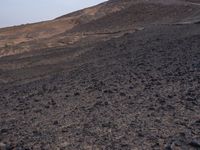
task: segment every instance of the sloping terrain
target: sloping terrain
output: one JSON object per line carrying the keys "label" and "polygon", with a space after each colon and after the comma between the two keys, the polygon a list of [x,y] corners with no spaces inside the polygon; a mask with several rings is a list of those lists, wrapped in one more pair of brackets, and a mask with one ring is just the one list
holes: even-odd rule
{"label": "sloping terrain", "polygon": [[[38,50],[30,50],[29,52],[0,58],[0,149],[29,150],[180,150],[200,150],[200,39],[199,8],[198,1],[158,0],[141,1],[121,0],[112,0],[97,6],[104,6],[104,16],[78,25],[67,31],[42,40],[50,42],[62,39],[65,43],[72,38],[78,38],[70,44],[63,44],[61,48],[55,44],[50,48],[43,49],[34,42],[29,43],[38,46]],[[112,6],[120,6],[121,9],[111,13],[105,12]],[[82,11],[57,18],[61,19],[82,14]]]}
{"label": "sloping terrain", "polygon": [[0,57],[5,56],[23,53],[26,52],[45,49],[48,48],[59,48],[74,45],[84,39],[87,41],[93,36],[94,41],[105,40],[110,39],[111,35],[110,33],[115,33],[114,37],[119,36],[123,33],[132,32],[146,25],[153,24],[181,23],[188,23],[198,21],[200,20],[199,16],[200,12],[199,7],[200,7],[199,3],[193,1],[179,0],[170,0],[166,1],[162,0],[116,0],[112,0],[93,7],[82,10],[69,14],[60,17],[53,20],[44,22],[0,29]]}
{"label": "sloping terrain", "polygon": [[[0,29],[0,57],[4,56],[16,54],[34,50],[39,49],[51,47],[51,43],[46,43],[43,40],[47,39],[51,37],[59,34],[71,29],[72,28],[77,25],[85,23],[99,18],[108,14],[119,10],[123,8],[123,4],[119,6],[111,4],[103,3],[102,4],[72,13],[52,20],[39,23],[23,25],[19,26]],[[53,43],[55,45],[59,47],[59,43]]]}
{"label": "sloping terrain", "polygon": [[[0,139],[6,143],[11,147],[26,149],[80,149],[162,149],[173,149],[177,148],[184,149],[196,149],[200,147],[198,146],[200,131],[199,125],[200,89],[200,54],[199,49],[200,45],[200,30],[199,25],[176,25],[174,26],[162,26],[152,27],[142,31],[105,42],[97,45],[72,61],[67,61],[55,66],[40,66],[40,70],[44,69],[51,70],[52,67],[64,67],[65,71],[37,81],[11,86],[7,84],[2,86],[1,93],[0,109],[1,119],[0,125],[1,129]],[[21,72],[15,71],[16,76]],[[31,73],[31,69],[24,71]],[[32,70],[37,71],[37,67]]]}

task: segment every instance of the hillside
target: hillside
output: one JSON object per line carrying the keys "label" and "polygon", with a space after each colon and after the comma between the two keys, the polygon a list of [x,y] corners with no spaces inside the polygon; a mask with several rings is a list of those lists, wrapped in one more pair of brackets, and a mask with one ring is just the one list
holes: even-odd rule
{"label": "hillside", "polygon": [[[53,47],[59,47],[63,46],[63,43],[58,41],[61,39],[53,38],[53,41],[46,42],[49,38],[53,37],[56,35],[58,35],[67,31],[78,25],[86,23],[92,21],[90,20],[95,20],[109,14],[110,13],[115,12],[125,7],[124,6],[123,4],[119,6],[118,6],[114,3],[102,3],[102,4],[82,10],[69,14],[60,17],[53,20],[43,22],[12,27],[0,29],[0,57],[5,56],[17,54],[31,51],[41,49]],[[57,41],[55,42],[54,42],[55,39]],[[65,44],[64,44],[65,47],[67,45]]]}
{"label": "hillside", "polygon": [[[192,0],[111,0],[99,5],[62,16],[51,21],[10,28],[0,29],[0,37],[4,33],[8,38],[1,38],[0,42],[12,39],[16,42],[12,48],[2,49],[0,61],[0,149],[13,150],[124,150],[200,150],[200,45],[200,1]],[[35,40],[29,40],[16,33],[21,32],[25,34],[35,33],[38,31],[38,35],[34,36]],[[18,36],[22,37],[24,44],[14,40],[19,38]],[[27,46],[26,50],[21,47]],[[45,30],[50,30],[46,34]],[[45,36],[40,36],[43,32]],[[70,25],[69,20],[73,21]]]}
{"label": "hillside", "polygon": [[[59,48],[73,45],[83,39],[88,38],[88,34],[97,35],[94,37],[99,39],[97,40],[104,39],[108,35],[103,33],[109,32],[113,33],[117,32],[124,33],[133,31],[146,25],[153,24],[181,23],[183,23],[199,21],[199,16],[200,12],[198,3],[189,1],[179,0],[172,0],[168,1],[160,0],[151,0],[147,1],[143,0],[125,0],[127,1],[122,0],[114,1],[109,1],[99,5],[62,16],[52,20],[39,23],[25,25],[0,29],[0,57],[38,50],[49,48]],[[99,32],[101,33],[101,37],[99,38]],[[104,35],[102,39],[102,37],[102,33]],[[121,19],[119,23],[119,18]]]}

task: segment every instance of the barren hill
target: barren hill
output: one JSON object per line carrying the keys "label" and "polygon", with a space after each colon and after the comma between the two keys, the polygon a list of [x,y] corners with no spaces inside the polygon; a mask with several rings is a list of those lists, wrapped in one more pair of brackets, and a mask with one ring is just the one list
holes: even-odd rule
{"label": "barren hill", "polygon": [[88,38],[87,34],[97,35],[99,38],[98,33],[115,32],[124,32],[122,33],[133,31],[146,25],[152,24],[183,23],[199,21],[200,20],[199,16],[200,12],[198,2],[179,0],[171,0],[167,1],[161,0],[125,0],[116,0],[118,1],[112,0],[99,5],[62,16],[52,20],[39,23],[25,25],[0,29],[0,57],[5,56],[22,53],[35,50],[39,50],[47,48],[57,47],[63,47],[70,46],[79,41],[83,39]]}
{"label": "barren hill", "polygon": [[[111,0],[102,4],[59,17],[51,21],[10,28],[0,29],[0,44],[13,42],[1,48],[0,69],[0,149],[23,150],[179,150],[200,150],[200,45],[200,3],[196,0]],[[32,35],[33,39],[25,36]]]}
{"label": "barren hill", "polygon": [[[62,16],[53,20],[37,23],[18,26],[0,29],[0,57],[4,56],[16,54],[34,50],[39,49],[53,47],[62,45],[63,44],[58,42],[60,41],[52,42],[47,42],[47,44],[44,40],[59,34],[67,31],[78,25],[83,24],[102,17],[110,13],[115,12],[123,8],[125,6],[121,5],[119,6],[107,3],[104,3],[99,5],[76,12]],[[58,39],[53,39],[56,40]]]}

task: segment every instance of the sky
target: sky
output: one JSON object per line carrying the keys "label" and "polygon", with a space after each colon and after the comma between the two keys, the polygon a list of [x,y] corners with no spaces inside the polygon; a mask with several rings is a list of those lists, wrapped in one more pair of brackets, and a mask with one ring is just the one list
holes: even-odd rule
{"label": "sky", "polygon": [[52,19],[80,9],[95,5],[104,1],[106,0],[1,0],[0,5],[0,28],[10,26],[25,24],[30,23],[43,21]]}

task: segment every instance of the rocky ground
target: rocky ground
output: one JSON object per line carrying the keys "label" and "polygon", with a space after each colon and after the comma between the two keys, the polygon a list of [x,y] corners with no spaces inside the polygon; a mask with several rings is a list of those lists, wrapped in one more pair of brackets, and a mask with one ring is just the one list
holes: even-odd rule
{"label": "rocky ground", "polygon": [[200,67],[200,28],[199,24],[193,25],[169,25],[153,26],[138,32],[97,44],[94,48],[89,50],[70,63],[78,63],[73,69],[68,69],[40,80],[34,81],[28,83],[12,85],[6,84],[1,86],[0,95],[0,135],[1,147],[7,147],[7,149],[18,149],[22,150],[35,149],[52,149],[81,150],[85,149],[126,150],[157,149],[174,150],[178,149],[189,150],[187,149],[195,150],[200,149]]}
{"label": "rocky ground", "polygon": [[[198,21],[198,11],[195,3],[195,15],[181,22],[164,22],[140,25],[133,30],[120,33],[115,33],[104,24],[105,21],[112,17],[115,24],[117,21],[115,14],[126,17],[127,10],[129,20],[135,9],[124,10],[100,19],[77,27],[64,34],[76,34],[80,31],[89,34],[84,40],[80,40],[76,45],[59,48],[52,48],[0,58],[0,150],[200,150],[200,25]],[[114,31],[124,24],[119,24],[113,27]],[[125,25],[131,25],[132,22],[126,22]],[[96,29],[91,27],[96,26],[101,26]],[[95,36],[90,34],[95,32]],[[190,22],[184,22],[188,19]]]}

